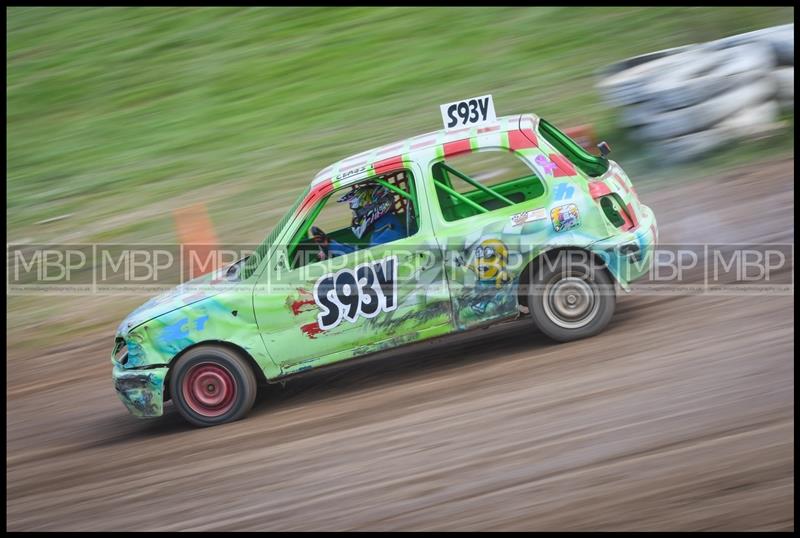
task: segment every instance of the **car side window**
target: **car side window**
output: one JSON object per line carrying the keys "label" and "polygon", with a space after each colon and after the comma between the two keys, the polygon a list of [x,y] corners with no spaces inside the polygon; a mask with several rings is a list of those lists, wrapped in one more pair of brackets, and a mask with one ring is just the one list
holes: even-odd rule
{"label": "car side window", "polygon": [[545,193],[544,184],[533,169],[511,151],[500,149],[460,154],[437,162],[431,167],[441,214],[446,221],[454,221],[484,213],[537,198]]}
{"label": "car side window", "polygon": [[289,254],[293,269],[325,259],[332,258],[381,244],[389,243],[416,234],[419,228],[415,189],[410,170],[399,170],[390,173],[372,177],[332,192],[313,209],[289,245]]}

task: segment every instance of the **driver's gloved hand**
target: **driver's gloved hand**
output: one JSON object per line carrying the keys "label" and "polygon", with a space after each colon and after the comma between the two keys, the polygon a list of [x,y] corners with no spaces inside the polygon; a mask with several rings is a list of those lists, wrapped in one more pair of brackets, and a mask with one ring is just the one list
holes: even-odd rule
{"label": "driver's gloved hand", "polygon": [[318,249],[317,256],[320,261],[327,259],[329,256],[328,250],[329,246],[329,240],[327,235],[319,228],[315,226],[312,226],[311,229],[312,240],[318,245]]}

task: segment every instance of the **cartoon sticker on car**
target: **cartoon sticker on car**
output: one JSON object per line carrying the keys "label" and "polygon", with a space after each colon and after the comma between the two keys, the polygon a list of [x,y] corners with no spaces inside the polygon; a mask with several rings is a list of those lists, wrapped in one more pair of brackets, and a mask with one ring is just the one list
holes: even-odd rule
{"label": "cartoon sticker on car", "polygon": [[576,227],[580,224],[578,209],[575,204],[570,204],[556,207],[551,210],[551,220],[555,231],[558,232],[566,231]]}
{"label": "cartoon sticker on car", "polygon": [[477,298],[469,305],[476,314],[483,314],[496,298],[498,290],[511,281],[507,268],[509,254],[507,246],[497,239],[486,239],[473,249],[471,260],[466,266],[473,271],[477,277],[475,288]]}

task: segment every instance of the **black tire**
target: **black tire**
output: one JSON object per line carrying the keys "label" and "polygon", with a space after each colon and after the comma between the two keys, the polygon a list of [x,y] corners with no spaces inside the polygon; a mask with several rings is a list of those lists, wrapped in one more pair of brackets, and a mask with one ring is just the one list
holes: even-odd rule
{"label": "black tire", "polygon": [[614,282],[607,270],[582,251],[561,251],[547,259],[540,258],[541,262],[531,273],[531,282],[528,293],[528,304],[534,324],[545,334],[554,340],[561,342],[567,342],[595,335],[605,328],[613,316],[616,298]]}
{"label": "black tire", "polygon": [[254,404],[257,392],[257,384],[255,376],[248,362],[232,350],[222,346],[208,345],[194,348],[181,357],[172,368],[169,385],[170,393],[175,406],[183,418],[195,426],[211,426],[234,421],[244,417]]}

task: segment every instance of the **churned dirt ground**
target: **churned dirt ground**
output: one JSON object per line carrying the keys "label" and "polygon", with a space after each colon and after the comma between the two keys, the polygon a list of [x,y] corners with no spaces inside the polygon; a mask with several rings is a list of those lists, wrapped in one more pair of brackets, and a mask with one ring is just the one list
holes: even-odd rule
{"label": "churned dirt ground", "polygon": [[[7,397],[7,526],[9,530],[626,530],[794,530],[794,298],[790,296],[658,296],[633,294],[620,298],[612,324],[600,336],[569,344],[553,344],[522,321],[415,346],[269,388],[246,420],[205,430],[187,427],[170,405],[163,418],[143,422],[128,415],[113,391],[108,358],[112,333],[31,356],[9,350]],[[658,216],[661,242],[750,242],[793,243],[793,159],[757,165],[698,182],[639,187],[639,194]]]}

